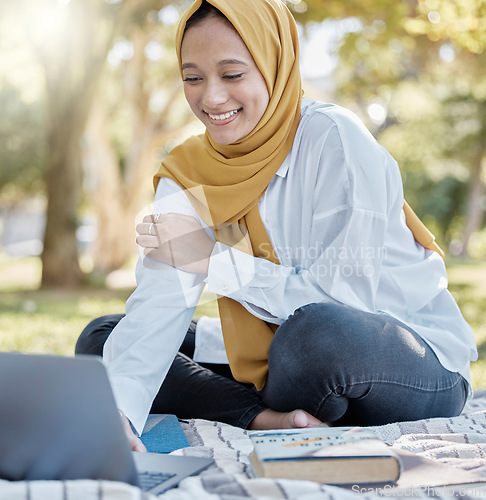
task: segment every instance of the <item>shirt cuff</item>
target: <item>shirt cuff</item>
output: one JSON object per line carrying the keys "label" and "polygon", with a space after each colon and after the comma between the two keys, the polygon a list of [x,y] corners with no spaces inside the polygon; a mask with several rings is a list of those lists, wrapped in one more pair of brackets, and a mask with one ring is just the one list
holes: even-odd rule
{"label": "shirt cuff", "polygon": [[137,435],[141,435],[148,416],[152,401],[143,386],[139,384],[132,379],[123,377],[115,377],[111,381],[117,407],[123,412],[136,431]]}
{"label": "shirt cuff", "polygon": [[224,244],[217,242],[211,255],[208,271],[208,276],[206,280],[209,291],[219,295],[228,296],[247,286],[251,282],[255,275],[255,264],[253,256]]}

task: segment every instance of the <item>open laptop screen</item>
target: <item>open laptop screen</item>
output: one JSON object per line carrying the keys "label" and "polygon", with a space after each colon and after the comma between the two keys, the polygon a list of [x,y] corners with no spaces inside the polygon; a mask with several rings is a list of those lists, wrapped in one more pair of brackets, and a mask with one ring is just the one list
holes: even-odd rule
{"label": "open laptop screen", "polygon": [[137,474],[131,451],[122,426],[105,368],[100,358],[93,356],[68,357],[9,353],[0,353],[0,478],[11,480],[58,479],[105,479],[122,481],[137,485]]}

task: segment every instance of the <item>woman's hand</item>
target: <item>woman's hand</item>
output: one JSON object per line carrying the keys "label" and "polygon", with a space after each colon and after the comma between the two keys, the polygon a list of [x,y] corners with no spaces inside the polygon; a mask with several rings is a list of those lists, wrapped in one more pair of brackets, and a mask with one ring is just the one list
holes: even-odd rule
{"label": "woman's hand", "polygon": [[123,427],[132,451],[147,452],[146,448],[142,441],[133,432],[131,427],[130,422],[124,413],[120,409],[119,411],[122,422]]}
{"label": "woman's hand", "polygon": [[209,237],[195,218],[191,216],[170,213],[168,214],[158,214],[145,216],[142,223],[137,225],[136,230],[139,235],[136,241],[144,250],[144,254],[150,258],[190,273],[207,274],[209,265],[209,259],[215,243]]}

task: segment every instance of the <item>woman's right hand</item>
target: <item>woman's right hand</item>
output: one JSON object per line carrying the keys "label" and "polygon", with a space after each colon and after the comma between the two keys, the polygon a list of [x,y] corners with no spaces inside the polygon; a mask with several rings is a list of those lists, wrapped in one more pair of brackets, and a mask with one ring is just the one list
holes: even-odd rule
{"label": "woman's right hand", "polygon": [[207,275],[210,257],[215,244],[194,217],[188,215],[173,213],[157,214],[145,216],[142,223],[138,224],[136,228],[138,235],[137,244],[142,247],[145,255],[156,261],[161,262],[187,272]]}
{"label": "woman's right hand", "polygon": [[132,451],[147,452],[147,450],[145,446],[138,436],[137,437],[133,431],[129,420],[123,412],[119,410],[122,423],[124,430],[130,445]]}

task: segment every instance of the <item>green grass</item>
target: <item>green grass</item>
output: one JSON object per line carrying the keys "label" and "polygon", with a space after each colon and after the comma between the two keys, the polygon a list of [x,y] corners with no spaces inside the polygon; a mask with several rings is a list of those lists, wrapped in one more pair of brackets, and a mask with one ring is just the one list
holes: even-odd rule
{"label": "green grass", "polygon": [[127,294],[122,291],[106,293],[102,290],[87,290],[75,292],[64,293],[48,292],[0,292],[1,301],[0,308],[0,350],[34,352],[47,352],[57,354],[74,354],[74,345],[81,331],[91,319],[108,313],[123,312]]}
{"label": "green grass", "polygon": [[[94,287],[62,292],[45,290],[38,290],[41,269],[39,259],[33,258],[13,259],[0,254],[0,350],[63,354],[69,355],[73,353],[76,340],[82,330],[91,319],[105,314],[123,312],[126,300],[133,288],[111,289]],[[472,364],[472,381],[475,388],[486,388],[486,262],[470,262],[452,261],[448,262],[450,289],[457,301],[466,319],[473,328],[478,346],[480,360]],[[196,311],[196,316],[216,314],[216,304],[213,297],[204,293],[203,299]]]}
{"label": "green grass", "polygon": [[471,370],[472,382],[474,388],[486,388],[486,262],[463,262],[457,261],[448,265],[449,283],[449,287],[455,298],[464,316],[473,328],[479,353],[479,360],[472,364]]}
{"label": "green grass", "polygon": [[[125,303],[134,288],[111,289],[96,287],[85,287],[70,291],[39,290],[41,268],[39,259],[35,258],[13,259],[0,254],[0,351],[17,351],[69,355],[73,354],[76,341],[83,328],[93,319],[102,315],[114,313],[124,313]],[[217,307],[212,295],[205,292],[194,316],[216,315]]]}

